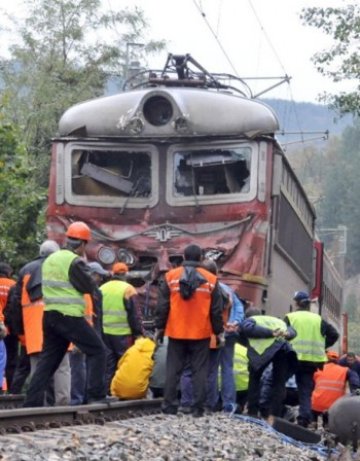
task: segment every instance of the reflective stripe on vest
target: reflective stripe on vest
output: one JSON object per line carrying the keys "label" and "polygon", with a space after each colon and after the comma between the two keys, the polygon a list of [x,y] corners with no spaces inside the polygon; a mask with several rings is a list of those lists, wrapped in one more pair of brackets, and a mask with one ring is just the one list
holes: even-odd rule
{"label": "reflective stripe on vest", "polygon": [[176,339],[203,339],[210,338],[212,333],[212,328],[210,318],[210,310],[212,293],[218,278],[213,274],[200,267],[195,268],[206,281],[196,289],[190,299],[185,300],[180,296],[179,285],[180,279],[184,270],[183,265],[167,272],[165,278],[170,291],[170,308],[164,335]]}
{"label": "reflective stripe on vest", "polygon": [[236,342],[234,350],[234,360],[233,369],[235,385],[236,391],[243,391],[248,389],[249,377],[248,365],[247,350],[245,347],[237,343]]}
{"label": "reflective stripe on vest", "polygon": [[83,294],[76,290],[70,282],[68,273],[71,263],[79,256],[68,250],[61,250],[52,254],[46,258],[42,266],[42,287],[45,306],[45,311],[58,311],[65,315],[77,317],[84,317],[85,303]]}
{"label": "reflective stripe on vest", "polygon": [[298,360],[302,361],[319,362],[326,362],[327,360],[325,353],[325,339],[321,333],[321,318],[318,314],[307,311],[297,311],[287,314],[287,316],[292,327],[296,330],[297,336],[293,339],[291,343],[298,356]]}
{"label": "reflective stripe on vest", "polygon": [[[263,315],[258,315],[250,317],[256,322],[256,325],[260,326],[274,330],[279,329],[285,332],[287,331],[287,327],[284,321],[275,317],[271,316]],[[284,341],[284,338],[269,337],[271,338],[249,338],[249,343],[252,348],[260,355],[261,355],[273,344],[277,341]]]}
{"label": "reflective stripe on vest", "polygon": [[127,315],[124,302],[125,294],[129,286],[127,282],[116,280],[112,280],[101,286],[100,289],[103,295],[103,331],[105,334],[116,335],[130,335],[131,331],[127,319]]}
{"label": "reflective stripe on vest", "polygon": [[348,368],[332,363],[328,363],[324,365],[323,370],[316,371],[314,375],[314,380],[315,384],[311,402],[313,410],[321,412],[328,410],[334,402],[345,394]]}

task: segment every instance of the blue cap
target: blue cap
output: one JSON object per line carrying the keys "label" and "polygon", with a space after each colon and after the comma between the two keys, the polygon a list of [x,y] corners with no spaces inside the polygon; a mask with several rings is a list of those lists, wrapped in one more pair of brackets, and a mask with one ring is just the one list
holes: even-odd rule
{"label": "blue cap", "polygon": [[301,291],[296,291],[294,294],[293,300],[294,299],[296,301],[310,300],[309,295],[307,292]]}
{"label": "blue cap", "polygon": [[88,267],[89,267],[91,272],[94,273],[96,273],[100,275],[109,275],[109,272],[104,269],[98,262],[92,262],[88,263]]}

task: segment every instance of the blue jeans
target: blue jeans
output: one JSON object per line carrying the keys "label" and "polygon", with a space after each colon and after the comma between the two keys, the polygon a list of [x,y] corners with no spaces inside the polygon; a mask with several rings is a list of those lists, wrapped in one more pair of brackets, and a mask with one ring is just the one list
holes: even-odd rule
{"label": "blue jeans", "polygon": [[2,389],[4,379],[6,363],[7,359],[6,347],[4,341],[2,340],[0,340],[0,389]]}
{"label": "blue jeans", "polygon": [[80,350],[76,349],[70,352],[71,381],[71,405],[80,405],[86,403],[87,372],[86,361],[86,356]]}
{"label": "blue jeans", "polygon": [[236,393],[234,377],[233,368],[234,360],[234,356],[235,338],[230,338],[225,339],[225,345],[220,351],[221,382],[221,395],[222,399],[223,407],[225,407],[230,404],[236,404]]}
{"label": "blue jeans", "polygon": [[193,398],[192,393],[192,375],[191,371],[190,364],[185,367],[180,379],[180,384],[181,396],[180,405],[184,407],[191,407]]}
{"label": "blue jeans", "polygon": [[[221,393],[221,399],[223,408],[236,403],[236,393],[233,369],[235,339],[230,337],[231,338],[226,338],[225,346],[219,349],[214,349],[210,351],[210,362],[208,378],[207,397],[207,406],[213,409],[215,409],[218,403],[220,395]],[[219,366],[221,371],[221,391],[219,392],[218,380]]]}

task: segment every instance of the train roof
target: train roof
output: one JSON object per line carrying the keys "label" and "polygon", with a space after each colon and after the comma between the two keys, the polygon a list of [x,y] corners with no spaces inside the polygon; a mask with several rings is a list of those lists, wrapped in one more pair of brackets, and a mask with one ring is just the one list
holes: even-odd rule
{"label": "train roof", "polygon": [[60,136],[69,136],[79,134],[90,137],[127,137],[131,136],[152,137],[217,136],[239,135],[251,138],[261,135],[274,133],[279,127],[278,119],[272,109],[262,102],[233,94],[223,90],[212,90],[200,88],[169,87],[156,87],[131,91],[83,102],[72,107],[64,113],[59,122],[59,130]]}
{"label": "train roof", "polygon": [[[153,138],[208,136],[244,136],[250,138],[263,135],[273,135],[279,128],[278,120],[273,110],[261,101],[252,98],[251,91],[245,82],[239,78],[225,74],[210,74],[189,55],[170,55],[162,72],[149,71],[147,79],[133,82],[130,90],[111,96],[94,99],[75,105],[65,112],[59,122],[59,136],[104,137],[146,137]],[[241,89],[223,83],[223,76],[232,78],[242,85]],[[126,81],[124,88],[126,91],[129,86]]]}

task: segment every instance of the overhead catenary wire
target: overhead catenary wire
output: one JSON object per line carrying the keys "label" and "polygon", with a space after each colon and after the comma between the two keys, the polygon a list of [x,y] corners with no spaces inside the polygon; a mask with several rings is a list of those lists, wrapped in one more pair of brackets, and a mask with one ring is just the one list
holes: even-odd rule
{"label": "overhead catenary wire", "polygon": [[213,29],[208,21],[205,13],[202,8],[197,2],[196,0],[192,0],[195,6],[203,18],[207,26],[214,37],[220,48],[225,57],[232,69],[236,76],[239,77],[239,75],[234,65],[226,51],[220,40],[218,36]]}
{"label": "overhead catenary wire", "polygon": [[[257,22],[269,45],[285,75],[287,75],[284,64],[281,60],[277,51],[265,29],[255,8],[252,2],[252,0],[248,0],[249,5],[255,17]],[[302,133],[303,132],[296,106],[293,95],[290,83],[290,78],[287,82],[289,87],[290,96],[293,108],[296,121],[299,127],[299,131]],[[301,142],[306,141],[301,133]]]}

